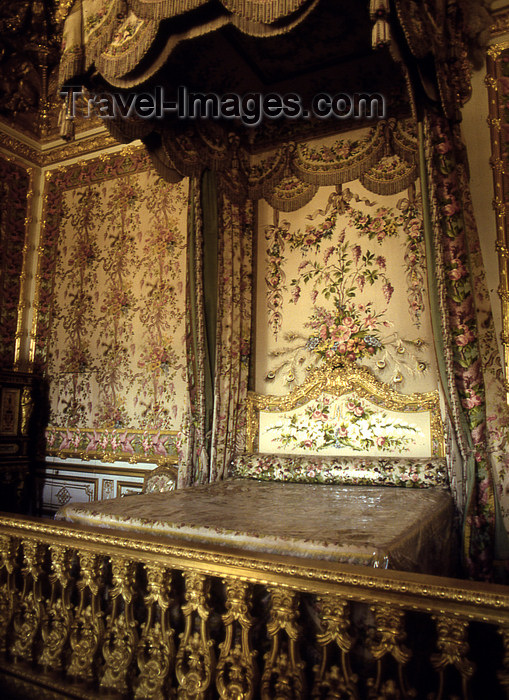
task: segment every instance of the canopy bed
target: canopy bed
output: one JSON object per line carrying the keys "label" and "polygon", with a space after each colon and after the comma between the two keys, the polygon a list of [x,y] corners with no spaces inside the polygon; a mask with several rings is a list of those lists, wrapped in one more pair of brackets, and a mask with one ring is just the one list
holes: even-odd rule
{"label": "canopy bed", "polygon": [[[119,142],[144,142],[46,173],[31,344],[34,366],[48,379],[51,413],[45,455],[69,459],[159,463],[138,496],[63,505],[55,520],[0,515],[0,683],[19,697],[221,698],[384,698],[502,697],[509,684],[509,595],[503,586],[445,578],[460,571],[478,579],[492,579],[495,559],[505,559],[502,509],[507,410],[484,277],[472,273],[482,268],[458,123],[469,89],[469,58],[475,59],[480,31],[490,22],[481,3],[402,0],[271,0],[61,0],[56,22],[65,22],[60,85],[91,90],[151,90],[163,82],[170,100],[180,84],[197,91],[298,92],[306,101],[318,91],[379,90],[388,96],[388,119],[376,122],[265,122],[253,129],[237,122],[113,119],[107,126]],[[386,344],[389,331],[414,324],[409,343]],[[411,345],[417,357],[411,381],[398,370]],[[69,139],[74,125],[67,103],[61,131]],[[395,293],[390,261],[399,264],[403,284]],[[282,304],[299,323],[285,327]],[[312,310],[301,304],[306,283]],[[342,275],[329,278],[331,260]],[[355,268],[355,284],[341,284]]]}
{"label": "canopy bed", "polygon": [[[483,330],[485,281],[474,275],[479,246],[468,188],[468,173],[458,125],[461,107],[470,94],[468,53],[475,60],[480,29],[490,20],[478,5],[406,2],[336,3],[326,2],[209,2],[171,3],[146,0],[127,2],[121,13],[115,2],[98,12],[95,4],[84,1],[60,6],[65,25],[59,83],[66,88],[83,84],[93,92],[114,88],[127,93],[140,85],[149,90],[163,81],[169,97],[177,94],[179,83],[201,92],[237,89],[239,93],[298,92],[306,102],[320,86],[332,92],[347,91],[341,81],[350,79],[352,91],[381,89],[387,96],[391,120],[372,129],[383,134],[381,151],[367,147],[361,162],[325,147],[318,151],[322,160],[346,157],[347,167],[329,170],[313,155],[302,169],[299,161],[310,152],[300,142],[338,127],[319,119],[290,124],[266,120],[253,130],[238,122],[111,119],[107,125],[120,142],[142,138],[158,172],[170,183],[189,177],[186,301],[186,345],[189,399],[179,462],[179,486],[195,485],[190,494],[230,488],[231,484],[205,485],[227,477],[231,460],[245,449],[245,421],[250,355],[253,346],[251,316],[253,292],[250,283],[254,260],[251,248],[256,220],[256,200],[265,199],[275,210],[274,228],[282,236],[278,213],[292,211],[309,203],[320,187],[335,185],[330,200],[340,214],[359,195],[341,187],[357,177],[371,193],[408,191],[407,213],[420,207],[422,260],[428,276],[432,343],[437,359],[437,385],[441,387],[449,443],[448,466],[455,502],[463,517],[463,558],[471,576],[491,577],[494,558],[504,559],[506,539],[498,497],[504,493],[505,412],[502,379],[493,333]],[[69,137],[74,122],[68,110],[62,123],[64,136]],[[411,138],[400,140],[406,117],[412,117]],[[390,171],[396,161],[378,163],[393,154],[397,161],[398,178]],[[361,364],[365,345],[349,358]],[[344,131],[359,128],[359,122],[340,123]],[[345,30],[344,18],[348,15],[353,34]],[[272,148],[271,160],[263,162],[263,154]],[[68,506],[67,517],[81,509]],[[384,294],[392,294],[387,277]],[[418,175],[420,196],[413,185]],[[288,50],[298,42],[301,52]],[[177,494],[174,503],[189,496]]]}
{"label": "canopy bed", "polygon": [[248,450],[258,443],[260,449],[233,458],[229,479],[175,491],[154,492],[85,504],[66,504],[55,517],[71,522],[174,537],[203,546],[216,545],[288,556],[296,556],[449,576],[455,572],[454,553],[456,546],[454,504],[449,490],[439,403],[437,393],[402,395],[375,379],[366,368],[347,365],[310,372],[305,384],[283,397],[248,395]]}

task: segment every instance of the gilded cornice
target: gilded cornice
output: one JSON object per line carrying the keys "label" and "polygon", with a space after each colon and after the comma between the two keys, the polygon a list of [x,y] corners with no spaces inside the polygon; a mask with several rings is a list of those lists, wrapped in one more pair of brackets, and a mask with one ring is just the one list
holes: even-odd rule
{"label": "gilded cornice", "polygon": [[116,139],[106,132],[98,134],[68,143],[63,141],[59,144],[49,148],[44,149],[36,143],[31,144],[6,133],[0,129],[0,148],[39,167],[47,167],[62,162],[119,145]]}
{"label": "gilded cornice", "polygon": [[147,468],[142,468],[134,466],[128,467],[117,467],[105,462],[105,466],[89,465],[85,465],[74,463],[68,458],[65,463],[48,461],[42,463],[37,470],[37,473],[46,477],[53,476],[53,472],[65,472],[68,478],[68,472],[75,473],[81,473],[91,475],[105,475],[110,476],[143,478],[152,471],[151,463],[147,463]]}
{"label": "gilded cornice", "polygon": [[[504,69],[509,42],[505,41],[490,46],[487,53],[487,75],[485,80],[488,90],[489,112],[488,123],[491,134],[491,155],[490,162],[493,174],[494,195],[493,206],[496,217],[497,239],[495,248],[498,256],[500,285],[497,290],[501,301],[502,319],[502,331],[500,336],[503,348],[505,371],[505,380],[506,392],[509,388],[509,277],[508,258],[509,240],[507,214],[509,195],[506,182],[507,156],[504,129],[508,119],[505,82],[507,78],[504,74]],[[509,20],[509,9],[506,16]]]}

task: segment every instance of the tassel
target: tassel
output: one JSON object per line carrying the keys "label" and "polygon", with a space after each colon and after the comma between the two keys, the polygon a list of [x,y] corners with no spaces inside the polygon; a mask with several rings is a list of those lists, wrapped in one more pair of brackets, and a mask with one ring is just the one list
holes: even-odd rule
{"label": "tassel", "polygon": [[374,22],[372,33],[372,48],[379,48],[390,43],[391,38],[390,33],[390,27],[387,19],[390,9],[389,4],[389,0],[370,0],[370,17]]}
{"label": "tassel", "polygon": [[378,19],[375,23],[372,32],[372,48],[379,48],[389,44],[391,40],[390,27],[388,22],[384,19]]}
{"label": "tassel", "polygon": [[59,113],[58,124],[61,138],[66,141],[70,141],[74,140],[75,134],[75,129],[74,116],[72,113],[72,103],[69,91],[68,91],[65,98]]}
{"label": "tassel", "polygon": [[380,18],[385,18],[389,13],[390,9],[389,4],[389,0],[370,0],[370,17],[372,20],[376,20]]}

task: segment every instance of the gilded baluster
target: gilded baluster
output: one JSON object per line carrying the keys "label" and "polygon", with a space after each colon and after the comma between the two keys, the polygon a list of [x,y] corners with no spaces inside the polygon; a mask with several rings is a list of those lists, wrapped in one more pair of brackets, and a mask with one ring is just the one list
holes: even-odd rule
{"label": "gilded baluster", "polygon": [[29,662],[33,661],[33,653],[38,631],[41,627],[44,609],[42,602],[41,581],[43,571],[42,567],[47,546],[33,540],[25,540],[22,542],[24,555],[24,564],[22,569],[23,579],[23,589],[20,601],[13,618],[13,643],[11,647],[11,653],[15,661],[22,660]]}
{"label": "gilded baluster", "polygon": [[[331,595],[316,598],[321,611],[322,632],[318,633],[316,638],[318,645],[322,647],[322,656],[321,663],[313,668],[315,678],[312,697],[317,699],[324,698],[332,700],[341,699],[358,700],[359,696],[357,687],[358,677],[352,673],[349,654],[355,640],[349,633],[349,604],[337,596]],[[329,660],[335,647],[339,648],[340,658],[340,664],[329,665]]]}
{"label": "gilded baluster", "polygon": [[271,643],[271,648],[264,656],[265,668],[262,676],[261,691],[262,700],[270,700],[274,698],[300,698],[305,697],[304,663],[300,660],[299,645],[301,634],[301,629],[297,621],[299,614],[298,610],[299,596],[298,592],[278,587],[268,587],[271,597],[270,617],[267,626],[267,630]]}
{"label": "gilded baluster", "polygon": [[72,618],[70,598],[72,587],[71,569],[73,552],[65,547],[54,545],[50,547],[52,556],[52,570],[49,577],[52,588],[41,630],[43,645],[39,659],[39,663],[46,669],[57,671],[63,670],[63,654],[70,634]]}
{"label": "gilded baluster", "polygon": [[176,675],[179,685],[177,693],[177,698],[199,700],[208,697],[215,669],[215,656],[213,646],[213,640],[210,639],[209,624],[210,609],[208,605],[208,596],[210,588],[210,579],[203,575],[189,571],[185,574],[186,594],[186,603],[181,607],[185,620],[185,630],[180,636],[180,643],[176,658]]}
{"label": "gilded baluster", "polygon": [[[216,673],[216,684],[220,697],[230,700],[235,700],[239,698],[246,700],[253,698],[257,677],[257,668],[255,662],[256,653],[253,649],[251,635],[253,620],[249,612],[252,600],[252,588],[250,584],[239,580],[226,580],[226,607],[227,611],[222,617],[226,633],[225,640],[220,645],[221,650]],[[240,631],[239,640],[236,631]]]}
{"label": "gilded baluster", "polygon": [[136,563],[122,558],[112,559],[112,568],[113,588],[111,592],[112,606],[111,612],[107,619],[107,625],[102,652],[105,662],[104,670],[100,683],[101,689],[108,689],[123,693],[128,692],[130,676],[134,673],[134,660],[138,642],[137,624],[134,617],[133,600],[136,593]]}
{"label": "gilded baluster", "polygon": [[439,652],[430,657],[431,664],[439,674],[439,687],[435,700],[441,700],[444,696],[444,686],[445,676],[444,671],[451,666],[455,668],[461,676],[462,694],[463,699],[469,698],[468,685],[475,668],[473,663],[466,658],[469,651],[469,645],[467,639],[469,621],[458,617],[445,617],[434,615],[432,619],[436,622],[438,636],[437,645]]}
{"label": "gilded baluster", "polygon": [[19,601],[19,592],[16,588],[15,573],[17,566],[16,558],[19,546],[19,539],[3,535],[0,538],[0,571],[2,575],[2,582],[0,586],[0,655],[4,657],[7,646],[7,636],[9,628]]}
{"label": "gilded baluster", "polygon": [[[372,608],[375,616],[376,632],[375,640],[369,646],[369,650],[377,662],[377,674],[376,679],[368,679],[368,697],[383,700],[387,698],[391,700],[402,700],[416,696],[415,690],[408,687],[405,678],[405,667],[411,657],[411,652],[405,646],[406,633],[404,627],[405,612],[397,607],[379,605]],[[383,678],[383,672],[384,662],[391,657],[397,662],[397,678]]]}
{"label": "gilded baluster", "polygon": [[78,609],[74,621],[72,622],[70,639],[71,655],[70,661],[67,671],[68,675],[73,676],[84,681],[92,681],[96,673],[98,652],[103,638],[104,632],[103,614],[101,610],[101,597],[104,587],[102,572],[104,556],[89,552],[79,552],[81,573],[77,585],[80,595],[80,599]]}
{"label": "gilded baluster", "polygon": [[137,660],[140,672],[135,695],[136,700],[162,700],[169,696],[165,689],[165,684],[175,665],[175,645],[172,630],[169,619],[169,610],[171,603],[171,572],[157,565],[146,565],[147,579],[147,594],[144,599],[147,610],[147,618],[144,624],[138,648]]}
{"label": "gilded baluster", "polygon": [[502,665],[502,669],[496,674],[501,685],[505,690],[507,697],[509,697],[509,627],[500,627],[498,631],[503,640],[504,654]]}

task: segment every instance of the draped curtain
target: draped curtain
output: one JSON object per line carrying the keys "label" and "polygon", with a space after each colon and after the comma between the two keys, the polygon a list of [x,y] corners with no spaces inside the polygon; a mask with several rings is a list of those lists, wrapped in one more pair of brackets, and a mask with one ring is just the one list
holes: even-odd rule
{"label": "draped curtain", "polygon": [[458,128],[452,127],[447,119],[429,113],[424,122],[424,152],[421,157],[426,165],[432,230],[429,251],[433,273],[429,278],[435,281],[434,296],[440,328],[435,328],[438,359],[446,378],[445,382],[451,420],[462,458],[467,489],[463,531],[463,550],[467,569],[472,578],[491,579],[494,565],[509,558],[509,547],[500,507],[500,477],[506,466],[508,414],[501,367],[470,194],[463,147]]}
{"label": "draped curtain", "polygon": [[[83,75],[94,65],[111,85],[127,88],[142,84],[159,70],[177,46],[184,41],[208,34],[230,25],[251,36],[275,36],[288,32],[305,18],[317,4],[319,0],[222,0],[215,2],[208,0],[76,0],[69,4],[69,11],[60,13],[59,20],[65,19],[59,74],[59,85],[67,84],[79,75]],[[176,22],[166,41],[158,44],[156,40],[163,20]],[[134,77],[130,74],[143,60],[144,66]]]}
{"label": "draped curtain", "polygon": [[250,199],[241,204],[232,202],[218,187],[215,173],[206,170],[201,179],[194,178],[191,187],[189,211],[187,290],[186,294],[188,375],[189,393],[188,416],[181,435],[179,484],[183,486],[217,480],[226,477],[230,459],[237,452],[243,452],[245,445],[245,414],[251,340],[253,206]]}
{"label": "draped curtain", "polygon": [[227,476],[229,462],[233,455],[243,452],[245,448],[246,406],[251,340],[252,274],[253,202],[247,199],[244,205],[233,204],[224,193],[221,197],[219,239],[217,327],[213,423],[209,480],[213,481]]}

